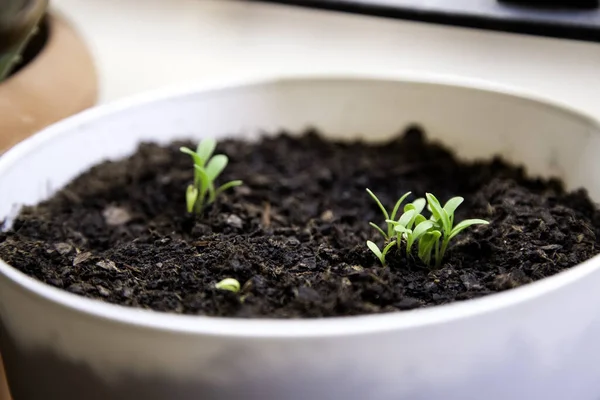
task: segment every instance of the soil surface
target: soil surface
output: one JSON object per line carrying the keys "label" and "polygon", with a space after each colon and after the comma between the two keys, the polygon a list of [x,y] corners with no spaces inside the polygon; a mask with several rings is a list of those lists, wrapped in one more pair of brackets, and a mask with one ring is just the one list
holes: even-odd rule
{"label": "soil surface", "polygon": [[[497,159],[472,163],[458,162],[452,153],[442,146],[428,142],[420,129],[412,128],[391,142],[371,146],[358,142],[331,142],[312,131],[297,137],[283,133],[252,143],[235,140],[220,141],[218,151],[228,155],[231,163],[219,180],[243,179],[244,185],[226,193],[199,218],[185,213],[185,189],[192,179],[192,158],[179,152],[180,142],[166,147],[144,143],[132,157],[116,162],[106,162],[91,169],[43,204],[23,209],[11,230],[0,234],[0,258],[41,281],[76,294],[118,304],[170,312],[216,316],[295,318],[341,316],[396,311],[466,300],[509,289],[561,272],[597,254],[600,214],[584,191],[564,192],[560,181],[529,179],[523,169]],[[371,188],[388,208],[407,190],[420,197],[429,190],[443,202],[458,194],[466,199],[456,214],[456,222],[465,218],[489,219],[491,225],[471,227],[455,238],[440,269],[432,269],[394,249],[388,257],[389,265],[384,268],[364,244],[367,239],[382,245],[382,238],[367,222],[383,223],[383,216],[364,188]],[[238,294],[216,289],[215,283],[228,276],[240,280],[243,289]]]}

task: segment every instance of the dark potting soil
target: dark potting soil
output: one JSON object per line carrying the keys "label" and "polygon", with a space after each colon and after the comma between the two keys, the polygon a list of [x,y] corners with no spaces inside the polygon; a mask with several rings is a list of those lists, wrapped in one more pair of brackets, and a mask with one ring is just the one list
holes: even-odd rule
{"label": "dark potting soil", "polygon": [[[230,157],[230,164],[219,180],[243,179],[244,185],[224,194],[201,218],[185,213],[185,189],[192,179],[191,158],[179,152],[180,142],[165,147],[144,143],[132,157],[95,166],[43,204],[23,209],[10,230],[0,234],[0,257],[18,269],[46,283],[80,295],[119,304],[171,312],[217,316],[299,318],[354,315],[412,309],[470,299],[517,287],[570,268],[598,253],[596,245],[600,226],[600,214],[583,190],[566,193],[558,180],[528,179],[523,169],[497,159],[471,163],[458,162],[452,153],[441,145],[428,142],[420,130],[413,128],[394,140],[377,146],[357,142],[330,142],[312,131],[296,138],[284,133],[252,143],[236,140],[222,140],[217,149]],[[429,190],[443,202],[455,194],[466,198],[455,219],[480,218],[489,220],[491,225],[471,227],[455,238],[440,269],[431,269],[395,250],[388,256],[389,266],[383,268],[364,243],[370,239],[381,245],[383,240],[367,223],[384,219],[364,188],[371,188],[388,207],[407,190],[420,197]],[[215,288],[215,283],[226,277],[237,278],[244,288],[237,294]]]}

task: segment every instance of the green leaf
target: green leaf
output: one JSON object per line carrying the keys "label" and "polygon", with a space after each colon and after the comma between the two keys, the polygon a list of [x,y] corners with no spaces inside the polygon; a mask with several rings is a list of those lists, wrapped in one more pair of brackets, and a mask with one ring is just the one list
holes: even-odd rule
{"label": "green leaf", "polygon": [[412,230],[405,227],[399,224],[395,226],[394,231],[398,233],[408,233],[408,234],[412,233]]}
{"label": "green leaf", "polygon": [[419,214],[415,217],[415,218],[414,222],[416,226],[425,221],[426,221],[426,219],[423,215]]}
{"label": "green leaf", "polygon": [[370,222],[369,225],[377,230],[386,240],[388,239],[388,235],[378,226],[372,222]]}
{"label": "green leaf", "polygon": [[240,291],[240,283],[236,279],[230,278],[226,278],[215,284],[215,286],[217,289],[230,291],[236,293]]}
{"label": "green leaf", "polygon": [[423,221],[423,222],[417,225],[413,231],[412,238],[413,236],[413,240],[418,240],[421,236],[425,234],[433,227],[433,223],[430,221]]}
{"label": "green leaf", "polygon": [[438,244],[439,240],[442,235],[441,231],[433,230],[428,233],[429,234],[431,235],[431,242],[430,247],[431,245],[431,250],[429,251],[433,250],[433,248],[438,246]]}
{"label": "green leaf", "polygon": [[397,223],[402,226],[407,227],[416,215],[417,214],[415,210],[414,209],[410,209],[404,213],[400,218]]}
{"label": "green leaf", "polygon": [[209,179],[205,169],[201,166],[195,165],[195,170],[197,171],[200,183],[200,188],[201,192],[206,191],[211,182]]}
{"label": "green leaf", "polygon": [[426,234],[422,236],[419,242],[418,256],[425,264],[430,265],[431,261],[431,253],[434,247],[437,243],[442,234],[438,231],[431,231]]}
{"label": "green leaf", "polygon": [[211,138],[208,138],[201,140],[197,147],[197,151],[196,152],[201,160],[200,165],[205,166],[213,154],[217,144],[216,140]]}
{"label": "green leaf", "polygon": [[198,165],[202,165],[202,162],[200,158],[197,153],[186,147],[181,147],[180,150],[183,153],[187,154],[191,156],[194,162],[194,164]]}
{"label": "green leaf", "polygon": [[458,197],[454,197],[447,201],[443,208],[449,214],[447,215],[452,215],[458,207],[464,200],[464,198],[457,196]]}
{"label": "green leaf", "polygon": [[429,205],[431,207],[431,211],[437,220],[441,221],[444,232],[447,235],[449,235],[452,227],[451,226],[450,220],[448,215],[442,207],[437,199],[434,195],[430,193],[426,193],[426,197]]}
{"label": "green leaf", "polygon": [[406,226],[407,228],[412,229],[416,220],[417,217],[420,216],[419,212],[420,212],[418,208],[422,208],[419,203],[418,205],[417,203],[416,208],[414,204],[413,203],[413,208],[412,210],[414,213]]}
{"label": "green leaf", "polygon": [[198,172],[198,176],[200,184],[199,192],[199,196],[197,208],[202,209],[205,205],[205,200],[207,192],[214,192],[214,186],[208,177],[204,169],[196,165],[196,169]]}
{"label": "green leaf", "polygon": [[450,240],[463,230],[470,226],[478,224],[489,224],[489,222],[481,219],[467,219],[469,220],[464,220],[459,223],[453,228],[449,237],[449,241]]}
{"label": "green leaf", "polygon": [[222,172],[226,167],[228,163],[228,157],[220,154],[215,156],[211,158],[206,166],[206,174],[211,182],[215,180]]}
{"label": "green leaf", "polygon": [[394,230],[396,234],[397,242],[399,249],[402,242],[402,239],[404,239],[408,242],[409,239],[412,233],[413,232],[409,229],[399,224],[395,226]]}
{"label": "green leaf", "polygon": [[450,221],[450,226],[452,226],[454,221],[454,213],[455,211],[460,205],[464,200],[464,198],[460,197],[457,196],[447,201],[443,208],[449,217]]}
{"label": "green leaf", "polygon": [[389,218],[393,220],[395,219],[397,212],[403,202],[411,193],[410,191],[409,191],[399,198],[394,207],[392,213]]}
{"label": "green leaf", "polygon": [[188,213],[192,213],[194,210],[194,206],[198,198],[199,193],[197,189],[193,185],[189,185],[187,188],[186,195],[186,204]]}
{"label": "green leaf", "polygon": [[434,227],[436,230],[443,231],[443,227],[441,222],[437,220],[433,219],[430,219],[430,220],[434,225]]}
{"label": "green leaf", "polygon": [[418,239],[423,235],[433,226],[433,222],[429,221],[423,221],[416,226],[414,231],[410,232],[410,234],[407,234],[406,247],[406,255],[410,254],[410,250],[417,239]]}
{"label": "green leaf", "polygon": [[423,198],[418,198],[412,203],[416,212],[420,214],[423,210],[424,209],[426,204],[426,200]]}
{"label": "green leaf", "polygon": [[187,147],[180,147],[180,149],[179,149],[182,153],[189,154],[191,156],[196,156],[197,154],[192,150]]}
{"label": "green leaf", "polygon": [[425,235],[419,240],[418,245],[418,256],[425,264],[429,265],[431,257],[430,258],[431,252],[431,248],[430,244],[432,240],[432,236],[428,234],[426,235]]}
{"label": "green leaf", "polygon": [[375,201],[383,213],[386,220],[390,218],[388,213],[379,200],[371,190],[367,188],[366,190],[369,194]]}
{"label": "green leaf", "polygon": [[222,185],[216,190],[216,194],[217,196],[224,191],[229,189],[235,187],[239,186],[243,184],[243,181],[239,180],[235,180],[226,183]]}
{"label": "green leaf", "polygon": [[433,228],[433,223],[430,221],[423,221],[417,225],[410,235],[408,235],[407,246],[407,254],[409,253],[415,241],[419,239],[423,235],[427,233],[429,229]]}
{"label": "green leaf", "polygon": [[436,197],[432,194],[430,193],[426,193],[426,197],[428,205],[429,210],[436,219],[441,220],[441,212],[442,208],[439,202]]}
{"label": "green leaf", "polygon": [[381,251],[375,243],[371,241],[367,241],[366,243],[369,249],[375,254],[382,264],[382,265],[385,264],[385,260],[383,255]]}
{"label": "green leaf", "polygon": [[396,241],[392,241],[386,245],[382,253],[385,262],[385,258],[390,249],[396,244]]}
{"label": "green leaf", "polygon": [[207,205],[210,204],[212,204],[216,199],[216,191],[214,187],[214,184],[211,183],[208,187],[208,198]]}

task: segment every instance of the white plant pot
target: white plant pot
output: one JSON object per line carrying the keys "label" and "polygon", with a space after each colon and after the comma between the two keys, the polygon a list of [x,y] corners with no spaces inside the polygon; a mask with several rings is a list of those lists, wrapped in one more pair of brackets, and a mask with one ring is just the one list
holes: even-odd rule
{"label": "white plant pot", "polygon": [[[243,320],[173,315],[112,305],[80,297],[37,282],[0,261],[0,346],[15,400],[175,399],[398,400],[500,400],[564,399],[597,400],[600,395],[600,292],[600,258],[596,257],[575,268],[527,286],[475,300],[401,313],[315,320]],[[412,123],[420,123],[431,137],[441,140],[467,159],[502,155],[513,162],[526,164],[530,174],[561,177],[569,188],[584,186],[595,200],[600,198],[599,128],[593,120],[567,109],[480,83],[428,77],[332,76],[245,80],[146,96],[94,109],[49,127],[0,157],[0,219],[14,215],[20,204],[35,204],[95,163],[132,154],[140,141],[168,142],[176,138],[233,135],[255,138],[260,131],[299,130],[311,124],[339,139],[365,134],[372,140],[388,138]]]}

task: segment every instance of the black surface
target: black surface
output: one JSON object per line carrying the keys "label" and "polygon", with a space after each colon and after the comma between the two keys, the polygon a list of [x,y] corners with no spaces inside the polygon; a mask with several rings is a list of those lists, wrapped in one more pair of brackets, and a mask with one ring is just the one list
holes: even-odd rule
{"label": "black surface", "polygon": [[497,0],[502,3],[517,4],[526,6],[537,7],[548,7],[572,9],[574,8],[585,9],[592,9],[598,7],[598,0]]}
{"label": "black surface", "polygon": [[443,24],[551,37],[600,42],[600,10],[597,6],[597,0],[567,0],[568,6],[561,5],[566,0],[506,0],[502,1],[492,0],[250,0],[349,12],[360,14]]}

